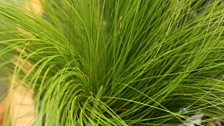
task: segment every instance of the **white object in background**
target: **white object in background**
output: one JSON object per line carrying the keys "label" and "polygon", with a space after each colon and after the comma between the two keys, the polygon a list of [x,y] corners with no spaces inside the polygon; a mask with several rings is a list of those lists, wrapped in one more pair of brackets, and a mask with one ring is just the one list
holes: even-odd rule
{"label": "white object in background", "polygon": [[186,126],[195,126],[195,124],[200,125],[201,125],[202,117],[205,115],[203,114],[197,114],[192,116],[185,121],[187,122]]}

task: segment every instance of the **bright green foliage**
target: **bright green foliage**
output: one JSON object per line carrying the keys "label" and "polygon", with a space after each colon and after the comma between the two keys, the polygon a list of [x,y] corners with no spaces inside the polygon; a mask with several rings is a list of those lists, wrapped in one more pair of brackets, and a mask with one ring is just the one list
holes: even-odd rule
{"label": "bright green foliage", "polygon": [[[184,125],[186,118],[201,112],[205,115],[203,123],[214,117],[224,120],[224,36],[224,3],[220,0],[176,0],[57,0],[47,0],[43,3],[44,15],[40,17],[13,5],[0,3],[0,45],[1,65],[9,71],[34,88],[36,93],[36,125],[44,124],[46,126],[118,126],[169,125],[173,126]],[[24,59],[24,66],[26,62],[33,63],[33,67],[24,73],[21,69],[12,65],[16,55]],[[19,31],[18,26],[31,34],[23,34]],[[26,53],[22,53],[15,48],[19,48]]]}

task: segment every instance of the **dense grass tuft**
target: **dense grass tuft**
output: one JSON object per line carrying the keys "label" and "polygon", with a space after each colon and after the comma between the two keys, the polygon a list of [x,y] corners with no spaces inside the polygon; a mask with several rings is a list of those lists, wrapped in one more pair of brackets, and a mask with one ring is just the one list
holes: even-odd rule
{"label": "dense grass tuft", "polygon": [[[187,118],[199,113],[204,113],[203,124],[215,117],[224,120],[224,36],[224,3],[220,0],[122,0],[63,0],[55,2],[54,0],[46,0],[43,4],[44,13],[41,17],[10,4],[0,3],[0,44],[1,66],[11,74],[33,87],[36,93],[36,125],[44,124],[46,126],[92,126],[97,125],[101,126],[150,125],[184,125]],[[14,65],[17,60],[20,65]],[[27,64],[32,64],[29,68]]]}

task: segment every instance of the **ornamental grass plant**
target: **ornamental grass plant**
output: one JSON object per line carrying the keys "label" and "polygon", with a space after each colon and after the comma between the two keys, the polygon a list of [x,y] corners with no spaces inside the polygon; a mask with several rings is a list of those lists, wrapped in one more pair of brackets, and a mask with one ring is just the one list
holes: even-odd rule
{"label": "ornamental grass plant", "polygon": [[188,121],[193,115],[204,114],[199,125],[204,125],[216,120],[224,121],[224,13],[224,4],[222,0],[57,0],[46,0],[41,2],[43,10],[41,17],[31,9],[28,11],[21,7],[10,3],[0,2],[0,62],[2,77],[12,76],[13,80],[20,80],[25,85],[33,89],[35,93],[35,126],[187,126],[196,122]]}

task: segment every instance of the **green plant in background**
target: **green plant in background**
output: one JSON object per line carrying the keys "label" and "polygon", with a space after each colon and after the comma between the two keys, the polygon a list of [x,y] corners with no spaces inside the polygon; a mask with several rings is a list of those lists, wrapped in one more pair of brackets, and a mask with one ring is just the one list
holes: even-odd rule
{"label": "green plant in background", "polygon": [[[224,117],[224,38],[223,34],[224,28],[224,3],[220,0],[123,0],[63,0],[55,2],[54,0],[47,0],[43,3],[44,15],[40,17],[30,12],[25,12],[22,8],[0,2],[0,45],[1,65],[4,70],[30,85],[35,90],[36,114],[35,124],[49,126],[90,126],[94,125],[105,126],[123,126],[128,125],[132,126],[151,125],[188,125],[187,119],[196,114],[203,114],[201,125],[205,124],[214,118],[223,121]],[[33,64],[31,68],[26,72],[14,65],[15,56],[25,60],[19,65]],[[18,28],[22,29],[28,33],[21,33]]]}

